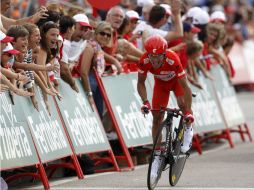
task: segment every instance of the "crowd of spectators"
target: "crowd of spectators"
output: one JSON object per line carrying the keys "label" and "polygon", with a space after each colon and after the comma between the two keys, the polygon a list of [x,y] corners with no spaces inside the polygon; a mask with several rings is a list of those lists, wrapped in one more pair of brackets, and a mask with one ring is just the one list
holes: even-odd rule
{"label": "crowd of spectators", "polygon": [[235,72],[228,55],[235,42],[242,43],[246,40],[254,40],[254,0],[248,0],[134,0],[121,0],[118,6],[113,7],[107,11],[94,9],[85,1],[72,1],[68,4],[64,1],[48,1],[45,6],[40,6],[34,2],[30,6],[29,1],[15,1],[12,5],[10,0],[1,0],[1,15],[0,26],[1,56],[0,93],[7,91],[12,99],[16,95],[29,97],[34,108],[39,111],[38,105],[35,94],[35,83],[42,91],[44,102],[49,114],[51,113],[47,95],[55,96],[61,99],[61,95],[59,91],[59,78],[68,83],[71,89],[80,93],[74,78],[80,77],[88,100],[92,108],[96,106],[110,140],[118,137],[112,131],[112,125],[105,109],[102,96],[94,75],[95,70],[100,76],[133,72],[137,71],[137,63],[144,52],[143,45],[146,39],[150,36],[156,34],[165,38],[168,43],[168,48],[177,53],[186,72],[189,82],[201,89],[203,88],[199,81],[198,72],[202,72],[207,79],[214,80],[209,72],[212,64],[219,64],[223,67],[229,78],[234,77]]}
{"label": "crowd of spectators", "polygon": [[[206,78],[213,80],[209,73],[212,64],[219,64],[223,67],[229,78],[234,77],[235,71],[227,55],[235,42],[243,43],[247,39],[254,39],[254,0],[197,0],[193,1],[167,0],[122,0],[118,5],[111,8],[107,11],[93,9],[87,1],[72,1],[68,4],[64,1],[48,1],[45,6],[38,6],[38,10],[30,16],[22,16],[32,12],[27,8],[36,7],[24,2],[16,1],[12,4],[7,0],[1,0],[1,18],[0,23],[1,33],[1,92],[9,91],[10,97],[16,95],[29,96],[35,109],[39,109],[35,94],[35,83],[41,88],[46,107],[50,115],[50,106],[48,102],[48,95],[56,96],[61,99],[61,95],[59,91],[59,78],[63,79],[74,91],[79,92],[74,77],[80,77],[89,102],[92,108],[96,105],[101,118],[106,117],[101,94],[94,75],[94,69],[98,72],[100,76],[111,74],[119,74],[137,71],[137,63],[144,52],[143,45],[146,39],[150,36],[156,34],[165,38],[168,43],[168,48],[177,53],[187,74],[189,82],[202,90],[202,86],[199,82],[197,71],[202,72]],[[14,14],[12,10],[16,10],[21,7],[18,14]]]}
{"label": "crowd of spectators", "polygon": [[[73,2],[67,6],[61,1],[48,1],[46,5],[40,7],[32,16],[24,17],[21,16],[30,12],[28,3],[17,1],[10,5],[10,0],[1,0],[1,92],[8,90],[11,98],[16,94],[24,96],[30,96],[32,103],[36,110],[39,110],[37,101],[34,92],[35,83],[42,89],[44,102],[50,115],[50,106],[47,99],[48,94],[62,98],[58,89],[59,84],[58,79],[62,78],[74,90],[78,93],[79,89],[75,83],[74,77],[80,77],[91,107],[96,106],[102,119],[104,113],[102,97],[93,73],[94,67],[101,76],[107,74],[137,71],[136,64],[144,52],[143,45],[148,37],[155,34],[164,37],[168,43],[168,48],[177,53],[188,74],[188,78],[191,83],[201,89],[202,87],[198,80],[197,71],[201,71],[208,79],[214,79],[208,74],[212,64],[220,64],[225,70],[229,78],[234,76],[235,71],[227,55],[235,42],[243,43],[246,39],[254,39],[254,15],[253,0],[220,0],[212,1],[198,0],[194,1],[146,0],[123,0],[116,6],[107,11],[93,9],[87,1],[81,1]],[[19,15],[12,12],[21,6]]]}

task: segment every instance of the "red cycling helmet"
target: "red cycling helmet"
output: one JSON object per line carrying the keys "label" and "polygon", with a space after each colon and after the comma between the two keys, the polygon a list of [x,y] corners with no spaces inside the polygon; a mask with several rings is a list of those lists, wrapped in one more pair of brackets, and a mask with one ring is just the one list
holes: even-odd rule
{"label": "red cycling helmet", "polygon": [[158,35],[154,35],[150,37],[145,41],[145,49],[149,54],[153,54],[158,55],[156,54],[161,54],[165,53],[166,50],[168,46],[167,41],[165,39]]}

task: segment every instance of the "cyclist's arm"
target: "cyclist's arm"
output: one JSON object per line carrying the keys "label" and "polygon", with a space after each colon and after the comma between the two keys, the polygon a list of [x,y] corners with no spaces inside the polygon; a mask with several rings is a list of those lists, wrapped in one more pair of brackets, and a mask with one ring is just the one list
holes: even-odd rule
{"label": "cyclist's arm", "polygon": [[178,81],[181,86],[182,86],[184,93],[184,99],[186,110],[190,111],[191,113],[192,111],[191,112],[192,96],[192,92],[189,86],[188,85],[186,76],[183,77],[179,78],[178,77]]}
{"label": "cyclist's arm", "polygon": [[145,81],[147,77],[146,73],[145,75],[143,74],[138,73],[138,78],[137,89],[140,96],[143,102],[145,102],[147,99],[147,93],[145,83]]}

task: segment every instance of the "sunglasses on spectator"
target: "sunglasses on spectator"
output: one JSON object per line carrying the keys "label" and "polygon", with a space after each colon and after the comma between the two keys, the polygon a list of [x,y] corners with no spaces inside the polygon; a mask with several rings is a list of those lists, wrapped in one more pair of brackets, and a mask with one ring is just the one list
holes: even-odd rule
{"label": "sunglasses on spectator", "polygon": [[109,39],[111,36],[111,34],[110,33],[103,32],[103,31],[98,33],[102,36],[107,36]]}

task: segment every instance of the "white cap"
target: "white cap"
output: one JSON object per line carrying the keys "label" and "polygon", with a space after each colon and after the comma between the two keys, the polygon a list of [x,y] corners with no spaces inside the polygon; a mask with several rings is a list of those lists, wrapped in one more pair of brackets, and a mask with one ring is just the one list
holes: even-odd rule
{"label": "white cap", "polygon": [[154,1],[155,0],[137,0],[137,5],[141,7],[148,5],[155,4]]}
{"label": "white cap", "polygon": [[216,21],[226,22],[227,20],[226,16],[225,16],[224,12],[220,11],[216,11],[212,13],[211,16],[211,22]]}
{"label": "white cap", "polygon": [[13,37],[7,36],[6,35],[6,34],[1,31],[0,32],[0,41],[3,43],[7,43],[13,41]]}
{"label": "white cap", "polygon": [[167,4],[160,4],[160,6],[164,8],[166,11],[166,12],[169,16],[172,15],[171,8],[171,6]]}
{"label": "white cap", "polygon": [[193,18],[194,16],[195,15],[196,15],[203,10],[199,7],[193,7],[191,8],[187,11],[186,16],[188,18]]}
{"label": "white cap", "polygon": [[131,19],[140,19],[140,18],[137,12],[132,10],[130,10],[126,12],[126,16],[130,18]]}
{"label": "white cap", "polygon": [[8,44],[3,51],[4,52],[9,53],[15,55],[20,53],[21,52],[13,48],[14,47],[10,44],[12,43],[8,43]]}
{"label": "white cap", "polygon": [[77,15],[73,16],[73,19],[80,24],[80,25],[85,26],[92,28],[92,27],[89,22],[88,17],[84,14],[75,14]]}
{"label": "white cap", "polygon": [[224,8],[223,5],[221,5],[217,4],[212,7],[212,12],[219,11],[224,12]]}
{"label": "white cap", "polygon": [[210,19],[210,18],[209,14],[205,11],[201,10],[203,11],[201,11],[194,15],[193,15],[192,19],[193,18],[192,24],[197,25],[203,25],[209,23]]}

